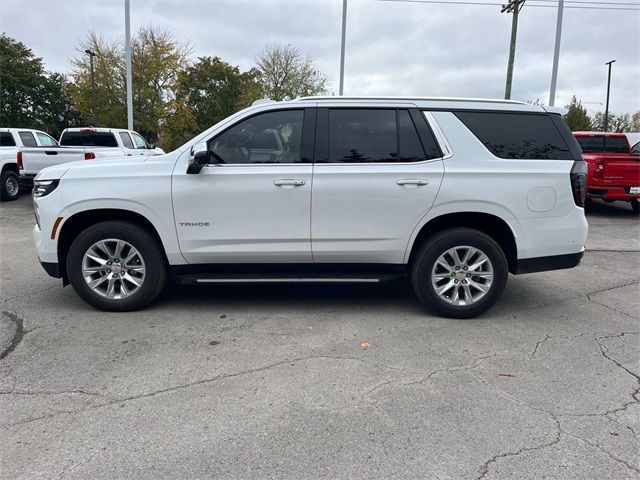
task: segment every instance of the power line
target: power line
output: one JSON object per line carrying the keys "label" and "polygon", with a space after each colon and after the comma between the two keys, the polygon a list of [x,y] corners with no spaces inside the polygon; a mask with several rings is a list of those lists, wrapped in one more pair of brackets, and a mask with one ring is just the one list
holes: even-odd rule
{"label": "power line", "polygon": [[[437,4],[466,5],[493,6],[503,6],[503,3],[479,2],[466,1],[462,0],[381,0],[368,0],[375,2],[404,3],[414,3]],[[640,11],[640,8],[616,7],[593,6],[573,5],[567,5],[563,8],[570,9],[606,10],[635,11]],[[555,5],[546,5],[529,3],[527,7],[554,8],[558,7]],[[529,0],[532,1],[543,1],[541,0]],[[640,3],[636,5],[640,7]]]}

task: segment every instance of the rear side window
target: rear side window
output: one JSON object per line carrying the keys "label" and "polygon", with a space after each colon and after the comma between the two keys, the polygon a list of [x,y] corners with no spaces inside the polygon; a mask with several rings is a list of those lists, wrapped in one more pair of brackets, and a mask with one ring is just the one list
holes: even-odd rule
{"label": "rear side window", "polygon": [[60,142],[61,145],[70,146],[84,146],[107,147],[117,147],[118,145],[114,134],[110,132],[100,132],[89,130],[84,131],[68,131],[63,133]]}
{"label": "rear side window", "polygon": [[499,158],[512,159],[560,159],[573,160],[573,156],[567,144],[556,126],[548,115],[536,114],[492,112],[453,112],[487,148],[492,153]]}
{"label": "rear side window", "polygon": [[40,132],[37,132],[37,135],[40,142],[40,145],[46,147],[54,146],[54,147],[58,145],[57,141],[48,135],[44,133]]}
{"label": "rear side window", "polygon": [[579,136],[576,138],[584,153],[600,153],[604,152],[611,153],[629,153],[629,147],[625,137],[590,136],[585,137]]}
{"label": "rear side window", "polygon": [[131,138],[127,132],[119,132],[120,137],[125,147],[130,149],[134,149],[134,146],[132,141]]}
{"label": "rear side window", "polygon": [[9,147],[16,146],[15,140],[10,132],[0,132],[0,146],[3,147]]}
{"label": "rear side window", "polygon": [[[328,155],[319,154],[317,161],[335,163],[374,163],[417,162],[442,156],[426,124],[422,125],[425,130],[422,142],[413,119],[408,110],[402,109],[336,109],[328,110]],[[430,142],[426,155],[423,141]]]}
{"label": "rear side window", "polygon": [[24,146],[29,147],[37,147],[37,143],[32,133],[27,131],[23,131],[18,133]]}

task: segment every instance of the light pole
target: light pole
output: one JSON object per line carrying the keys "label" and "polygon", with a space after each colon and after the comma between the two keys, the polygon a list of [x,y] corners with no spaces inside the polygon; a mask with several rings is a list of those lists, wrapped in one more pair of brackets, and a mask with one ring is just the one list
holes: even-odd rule
{"label": "light pole", "polygon": [[347,3],[347,0],[343,0],[342,23],[341,49],[340,69],[339,82],[339,95],[342,96],[344,87],[344,72],[345,54],[346,32]]}
{"label": "light pole", "polygon": [[611,71],[611,65],[616,61],[615,59],[605,63],[605,65],[608,65],[608,74],[607,89],[605,109],[603,131],[608,131],[608,121],[609,101],[610,93]]}
{"label": "light pole", "polygon": [[85,49],[85,53],[89,55],[90,61],[91,82],[92,88],[92,105],[93,121],[95,127],[98,123],[97,119],[96,106],[96,95],[95,82],[94,65],[93,58],[98,55],[90,49]]}
{"label": "light pole", "polygon": [[556,31],[554,53],[552,68],[551,86],[550,89],[549,105],[554,107],[556,92],[560,48],[562,24],[563,18],[564,0],[559,0],[558,5]]}

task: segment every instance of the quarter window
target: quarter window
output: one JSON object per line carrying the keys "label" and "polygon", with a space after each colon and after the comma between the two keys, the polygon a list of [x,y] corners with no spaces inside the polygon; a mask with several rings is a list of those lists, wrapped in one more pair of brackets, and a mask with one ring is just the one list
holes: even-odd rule
{"label": "quarter window", "polygon": [[11,133],[9,132],[0,132],[0,146],[3,147],[7,147],[16,146],[15,141]]}
{"label": "quarter window", "polygon": [[453,112],[486,147],[492,153],[498,157],[508,159],[561,159],[574,160],[567,144],[556,127],[549,115],[539,114],[488,112]]}
{"label": "quarter window", "polygon": [[18,132],[24,146],[29,147],[37,147],[37,143],[32,133],[26,131]]}
{"label": "quarter window", "polygon": [[282,110],[259,114],[240,122],[216,137],[209,142],[209,149],[219,163],[230,164],[294,163],[301,162],[301,147],[303,120],[304,114],[303,110]]}
{"label": "quarter window", "polygon": [[127,132],[119,132],[120,137],[123,143],[123,144],[126,148],[133,149],[135,148],[131,139],[131,138]]}

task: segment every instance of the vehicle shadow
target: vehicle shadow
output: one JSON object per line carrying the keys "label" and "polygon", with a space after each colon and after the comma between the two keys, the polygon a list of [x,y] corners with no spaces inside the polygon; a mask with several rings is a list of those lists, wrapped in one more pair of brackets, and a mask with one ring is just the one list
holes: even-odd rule
{"label": "vehicle shadow", "polygon": [[598,199],[595,199],[588,202],[586,209],[586,216],[595,218],[600,217],[616,217],[620,218],[631,217],[638,217],[633,211],[629,202],[617,201],[608,203]]}

